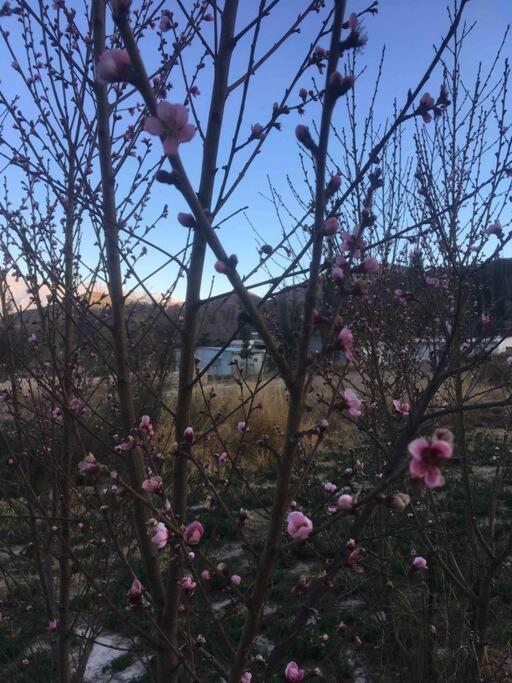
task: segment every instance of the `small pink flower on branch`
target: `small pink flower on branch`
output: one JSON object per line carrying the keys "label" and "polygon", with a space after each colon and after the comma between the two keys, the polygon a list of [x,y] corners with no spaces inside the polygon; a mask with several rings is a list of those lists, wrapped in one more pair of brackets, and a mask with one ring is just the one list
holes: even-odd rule
{"label": "small pink flower on branch", "polygon": [[307,539],[313,530],[313,523],[309,518],[299,511],[294,511],[289,514],[287,520],[287,533],[296,541],[303,541]]}
{"label": "small pink flower on branch", "polygon": [[180,104],[173,104],[166,102],[158,102],[156,109],[156,116],[151,116],[146,119],[145,124],[145,130],[152,135],[159,136],[164,136],[164,151],[166,155],[175,155],[178,151],[178,144],[188,142],[194,137],[196,130],[194,126],[188,122],[188,111],[184,105]]}
{"label": "small pink flower on branch", "polygon": [[348,494],[343,494],[338,498],[337,503],[337,507],[341,510],[345,512],[349,512],[353,510],[354,506],[354,499],[352,495]]}
{"label": "small pink flower on branch", "polygon": [[380,266],[376,258],[371,256],[365,259],[361,265],[361,269],[363,273],[370,274],[376,274],[379,270]]}
{"label": "small pink flower on branch", "polygon": [[194,432],[192,427],[187,427],[184,431],[183,435],[185,442],[189,445],[193,443],[194,437]]}
{"label": "small pink flower on branch", "polygon": [[240,680],[240,683],[251,683],[252,681],[252,674],[249,672],[244,672]]}
{"label": "small pink flower on branch", "polygon": [[189,545],[198,545],[200,542],[204,534],[204,529],[202,525],[199,521],[195,520],[186,526],[183,535],[184,541]]}
{"label": "small pink flower on branch", "polygon": [[346,76],[342,76],[339,72],[335,72],[330,75],[329,81],[329,87],[334,97],[338,98],[344,95],[353,87],[355,79],[353,75]]}
{"label": "small pink flower on branch", "polygon": [[192,214],[183,212],[179,212],[177,217],[180,224],[185,227],[190,228],[196,228],[196,223],[195,219]]}
{"label": "small pink flower on branch", "polygon": [[250,139],[260,139],[263,137],[263,133],[264,129],[262,125],[258,123],[254,123],[256,124],[251,124],[251,134]]}
{"label": "small pink flower on branch", "polygon": [[295,128],[295,134],[297,139],[301,144],[312,152],[316,152],[317,146],[313,139],[311,135],[308,127],[300,124]]}
{"label": "small pink flower on branch", "polygon": [[343,282],[345,278],[345,274],[343,269],[339,266],[335,266],[332,271],[331,274],[332,278],[335,283],[339,284]]}
{"label": "small pink flower on branch", "polygon": [[410,473],[412,477],[422,479],[427,487],[431,489],[439,487],[445,483],[439,466],[446,460],[452,458],[453,448],[451,444],[443,439],[435,438],[435,434],[431,441],[425,438],[420,438],[416,439],[409,444],[408,449],[412,457],[410,465]]}
{"label": "small pink flower on branch", "polygon": [[236,587],[240,586],[242,580],[240,576],[238,575],[232,575],[230,578],[230,582],[232,586]]}
{"label": "small pink flower on branch", "polygon": [[410,411],[410,404],[406,402],[402,402],[401,399],[394,399],[393,402],[394,409],[399,413],[403,415],[409,415]]}
{"label": "small pink flower on branch", "polygon": [[428,570],[428,567],[427,560],[421,556],[417,556],[413,559],[411,567],[413,571],[423,571]]}
{"label": "small pink flower on branch", "polygon": [[249,430],[245,421],[239,421],[237,425],[237,431],[240,433],[244,433]]}
{"label": "small pink flower on branch", "polygon": [[141,602],[143,590],[142,584],[138,578],[134,579],[130,588],[127,593],[128,598],[129,602],[135,605]]}
{"label": "small pink flower on branch", "polygon": [[329,494],[333,494],[336,490],[337,489],[336,485],[330,482],[326,482],[323,486],[325,492]]}
{"label": "small pink flower on branch", "polygon": [[501,223],[499,219],[496,220],[496,221],[488,226],[485,231],[485,234],[489,235],[493,235],[497,236],[500,240],[503,236],[503,229]]}
{"label": "small pink flower on branch", "polygon": [[143,481],[142,486],[143,490],[149,493],[160,493],[163,489],[163,482],[160,476],[155,475]]}
{"label": "small pink flower on branch", "polygon": [[79,471],[82,475],[88,474],[96,474],[100,472],[101,466],[98,462],[93,454],[89,453],[82,461],[78,463],[78,467]]}
{"label": "small pink flower on branch", "polygon": [[339,221],[336,217],[330,217],[325,220],[322,233],[325,236],[331,236],[335,235],[338,231],[340,226]]}
{"label": "small pink flower on branch", "polygon": [[352,351],[353,347],[353,336],[351,331],[348,327],[343,327],[339,333],[337,338],[336,345],[337,349],[342,352],[349,361],[353,361],[353,355]]}
{"label": "small pink flower on branch", "polygon": [[150,416],[146,415],[142,415],[140,423],[139,428],[148,438],[154,437],[154,431]]}
{"label": "small pink flower on branch", "polygon": [[285,680],[289,683],[295,683],[299,682],[303,680],[305,675],[304,670],[300,669],[298,665],[295,661],[290,661],[287,665],[285,669]]}
{"label": "small pink flower on branch", "polygon": [[341,176],[339,174],[331,175],[331,176],[326,186],[326,193],[327,197],[331,197],[334,193],[338,191],[341,185]]}
{"label": "small pink flower on branch", "polygon": [[127,51],[123,49],[114,49],[110,50],[105,50],[101,55],[96,65],[96,79],[99,83],[104,85],[119,82],[131,82],[133,79],[133,71],[129,55]]}
{"label": "small pink flower on branch", "polygon": [[193,581],[192,577],[188,576],[184,576],[181,580],[180,582],[180,586],[183,591],[187,593],[192,593],[195,589],[197,584]]}
{"label": "small pink flower on branch", "polygon": [[435,101],[428,91],[421,96],[419,106],[416,112],[421,115],[425,123],[429,123],[432,121],[432,117],[429,112],[433,109],[435,105]]}
{"label": "small pink flower on branch", "polygon": [[344,391],[338,404],[338,407],[342,410],[348,411],[349,415],[353,417],[358,417],[362,414],[360,408],[362,401],[360,400],[352,389],[347,388]]}
{"label": "small pink flower on branch", "polygon": [[58,619],[53,619],[49,621],[48,626],[48,631],[55,631],[58,629],[59,621]]}
{"label": "small pink flower on branch", "polygon": [[156,525],[154,530],[155,532],[151,539],[154,544],[160,549],[164,547],[167,543],[169,538],[169,532],[167,528],[163,522],[158,522]]}

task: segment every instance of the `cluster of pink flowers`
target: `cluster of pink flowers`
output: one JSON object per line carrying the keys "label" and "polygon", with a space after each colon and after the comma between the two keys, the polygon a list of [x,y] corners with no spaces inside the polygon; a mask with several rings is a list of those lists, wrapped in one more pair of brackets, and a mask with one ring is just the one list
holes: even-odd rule
{"label": "cluster of pink flowers", "polygon": [[178,151],[178,144],[188,142],[194,137],[196,130],[194,126],[188,122],[188,111],[184,105],[180,104],[173,104],[166,102],[159,102],[156,108],[156,116],[151,116],[146,119],[145,124],[145,130],[152,135],[164,137],[164,151],[166,155],[175,155]]}
{"label": "cluster of pink flowers", "polygon": [[414,440],[409,444],[408,448],[412,458],[410,465],[410,473],[414,478],[423,480],[426,486],[431,489],[442,486],[444,482],[440,467],[444,462],[452,457],[453,449],[453,435],[447,430],[438,430],[430,440],[423,437]]}

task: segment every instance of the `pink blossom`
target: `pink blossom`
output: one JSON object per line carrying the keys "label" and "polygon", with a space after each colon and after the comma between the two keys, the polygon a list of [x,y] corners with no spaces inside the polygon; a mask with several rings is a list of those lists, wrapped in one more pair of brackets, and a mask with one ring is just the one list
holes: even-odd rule
{"label": "pink blossom", "polygon": [[367,241],[362,238],[360,233],[360,229],[358,229],[352,234],[346,231],[343,231],[341,237],[342,235],[343,242],[341,246],[342,250],[350,252],[355,258],[359,258],[361,255],[361,250],[365,248],[368,244]]}
{"label": "pink blossom", "polygon": [[348,327],[343,327],[339,333],[337,339],[336,345],[338,349],[342,352],[349,361],[353,361],[353,355],[352,351],[353,343],[353,336],[351,331]]}
{"label": "pink blossom", "polygon": [[254,139],[261,139],[263,134],[264,129],[262,125],[258,123],[254,123],[256,124],[251,124],[251,138]]}
{"label": "pink blossom", "polygon": [[57,619],[53,619],[49,621],[48,626],[48,630],[51,631],[56,631],[57,629],[59,624],[59,620]]}
{"label": "pink blossom", "polygon": [[425,281],[428,286],[436,287],[436,288],[440,286],[440,282],[439,278],[430,276],[425,276]]}
{"label": "pink blossom", "polygon": [[450,443],[442,439],[435,438],[431,441],[425,438],[419,438],[414,440],[409,444],[408,449],[412,457],[410,465],[410,473],[413,477],[424,480],[426,486],[431,489],[439,487],[444,484],[444,479],[439,468],[443,461],[452,457],[453,448]]}
{"label": "pink blossom", "polygon": [[351,511],[354,506],[354,500],[352,495],[348,494],[343,494],[338,498],[337,503],[338,508],[346,512]]}
{"label": "pink blossom", "polygon": [[95,474],[99,472],[101,466],[96,460],[93,454],[89,453],[82,461],[78,463],[78,468],[81,474],[92,473],[90,474]]}
{"label": "pink blossom", "polygon": [[345,278],[345,274],[343,270],[343,269],[338,266],[334,267],[331,274],[332,276],[333,281],[339,284],[342,283]]}
{"label": "pink blossom", "polygon": [[143,590],[142,585],[139,579],[135,578],[133,581],[131,586],[127,593],[128,599],[132,602],[137,602],[141,600]]}
{"label": "pink blossom", "polygon": [[228,462],[229,458],[228,457],[227,451],[226,453],[225,451],[217,455],[218,462],[222,464]]}
{"label": "pink blossom", "polygon": [[482,313],[481,316],[481,321],[482,325],[487,325],[489,324],[491,320],[491,316],[487,313]]}
{"label": "pink blossom", "polygon": [[285,680],[290,683],[295,683],[304,680],[304,670],[300,669],[296,662],[290,661],[287,665],[285,669]]}
{"label": "pink blossom", "polygon": [[39,342],[37,335],[34,333],[32,333],[27,339],[28,342],[34,346],[38,344]]}
{"label": "pink blossom", "polygon": [[427,560],[421,556],[417,556],[413,559],[412,564],[412,568],[415,570],[419,571],[428,569]]}
{"label": "pink blossom", "polygon": [[287,520],[287,532],[295,541],[302,541],[307,539],[313,530],[313,524],[311,520],[302,513],[298,511],[294,511],[289,514]]}
{"label": "pink blossom", "polygon": [[358,20],[357,16],[355,13],[351,13],[348,20],[348,27],[353,31],[357,30],[359,21]]}
{"label": "pink blossom", "polygon": [[165,32],[169,31],[172,27],[172,20],[168,13],[162,13],[162,15],[159,24],[159,28],[161,32]]}
{"label": "pink blossom", "polygon": [[62,416],[62,412],[60,408],[57,405],[52,411],[52,417],[55,419],[57,419],[61,417]]}
{"label": "pink blossom", "polygon": [[167,528],[163,522],[158,522],[155,528],[155,532],[151,539],[154,544],[160,549],[164,547],[167,543],[169,538],[169,532]]}
{"label": "pink blossom", "polygon": [[394,399],[393,401],[393,405],[396,411],[401,414],[404,415],[409,415],[410,411],[410,404],[406,402],[402,402],[401,399]]}
{"label": "pink blossom", "polygon": [[252,674],[249,672],[244,672],[240,681],[240,683],[251,683],[252,681]]}
{"label": "pink blossom", "polygon": [[177,216],[179,223],[183,226],[188,228],[192,228],[196,227],[196,223],[194,218],[192,214],[183,212],[179,212]]}
{"label": "pink blossom", "polygon": [[163,483],[161,477],[157,475],[155,475],[143,481],[142,486],[143,490],[149,493],[157,493],[161,492],[163,487]]}
{"label": "pink blossom", "polygon": [[323,486],[324,490],[329,494],[331,494],[335,492],[337,488],[336,485],[330,482],[326,482]]}
{"label": "pink blossom", "polygon": [[199,544],[201,540],[204,533],[204,529],[202,525],[199,521],[195,520],[186,526],[183,535],[184,541],[189,545],[195,545]]}
{"label": "pink blossom", "polygon": [[188,122],[188,111],[184,105],[180,104],[171,104],[167,102],[158,102],[156,109],[156,116],[151,116],[146,119],[145,124],[145,130],[151,134],[165,137],[164,144],[164,152],[168,155],[177,154],[179,143],[188,142],[194,137],[196,130],[194,126]]}
{"label": "pink blossom", "polygon": [[355,80],[354,76],[350,73],[348,76],[344,76],[336,70],[331,75],[329,79],[329,85],[332,89],[336,97],[340,97],[344,95],[353,87]]}
{"label": "pink blossom", "polygon": [[133,78],[133,73],[130,58],[128,52],[123,49],[114,49],[110,50],[105,50],[101,55],[96,65],[96,80],[101,84],[106,84],[118,82],[128,82]]}
{"label": "pink blossom", "polygon": [[223,261],[219,260],[217,260],[214,266],[215,270],[219,273],[225,273],[227,268],[225,263]]}
{"label": "pink blossom", "polygon": [[237,425],[237,431],[241,433],[246,433],[244,432],[248,431],[248,428],[245,421],[239,421]]}
{"label": "pink blossom", "polygon": [[335,235],[338,231],[340,226],[339,221],[336,217],[330,217],[325,220],[323,228],[323,236],[330,236]]}
{"label": "pink blossom", "polygon": [[139,427],[141,431],[142,431],[149,437],[154,436],[154,431],[150,416],[146,415],[142,415]]}
{"label": "pink blossom", "polygon": [[236,587],[240,586],[242,580],[240,576],[238,575],[233,575],[230,577],[230,581],[232,585]]}
{"label": "pink blossom", "polygon": [[340,403],[341,410],[347,410],[352,417],[359,417],[361,413],[360,407],[362,402],[357,396],[353,390],[348,388],[344,390]]}
{"label": "pink blossom", "polygon": [[183,434],[185,442],[188,444],[192,444],[194,437],[194,433],[193,428],[189,426],[184,430],[184,434]]}
{"label": "pink blossom", "polygon": [[488,235],[495,235],[500,238],[503,236],[503,231],[501,223],[499,219],[493,223],[488,226],[484,232]]}
{"label": "pink blossom", "polygon": [[377,273],[379,270],[379,264],[376,258],[372,256],[370,256],[363,261],[361,268],[364,273],[371,274]]}
{"label": "pink blossom", "polygon": [[186,592],[193,592],[195,589],[197,584],[193,581],[192,577],[188,576],[185,576],[181,579],[180,583],[181,589]]}
{"label": "pink blossom", "polygon": [[210,570],[204,569],[201,573],[201,577],[204,581],[208,581],[211,580],[211,575],[209,571]]}
{"label": "pink blossom", "polygon": [[395,298],[401,303],[405,305],[408,304],[411,299],[411,294],[400,289],[396,289],[394,293]]}
{"label": "pink blossom", "polygon": [[341,183],[341,177],[338,173],[333,175],[332,174],[328,183],[327,182],[326,191],[327,195],[330,196],[339,190]]}
{"label": "pink blossom", "polygon": [[72,411],[79,411],[82,405],[82,404],[81,400],[77,398],[73,398],[69,403],[68,408]]}
{"label": "pink blossom", "polygon": [[433,97],[427,92],[425,92],[420,99],[420,104],[418,110],[423,119],[424,123],[430,123],[432,120],[432,116],[428,112],[435,106],[435,101]]}

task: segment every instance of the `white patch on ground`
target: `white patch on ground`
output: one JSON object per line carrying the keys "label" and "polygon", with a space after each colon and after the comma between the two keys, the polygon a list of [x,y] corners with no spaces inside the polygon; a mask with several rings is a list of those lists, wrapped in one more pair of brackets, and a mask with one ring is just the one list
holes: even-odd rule
{"label": "white patch on ground", "polygon": [[117,671],[113,672],[110,668],[111,663],[116,659],[127,652],[132,645],[132,641],[114,634],[103,633],[93,647],[87,665],[84,677],[84,683],[116,683],[134,681],[143,676],[145,672],[145,668],[142,662],[136,661],[132,664],[122,671]]}

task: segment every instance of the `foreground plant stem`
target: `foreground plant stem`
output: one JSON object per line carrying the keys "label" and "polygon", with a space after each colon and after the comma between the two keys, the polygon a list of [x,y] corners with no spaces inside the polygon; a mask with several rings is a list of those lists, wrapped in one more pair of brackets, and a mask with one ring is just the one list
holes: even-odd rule
{"label": "foreground plant stem", "polygon": [[[128,348],[125,323],[125,314],[116,212],[109,121],[109,107],[106,87],[95,82],[98,134],[98,141],[102,186],[103,227],[105,239],[106,264],[113,319],[112,331],[117,365],[117,382],[123,430],[128,434],[135,424],[135,415],[128,359]],[[148,514],[144,501],[145,495],[140,486],[145,477],[143,456],[139,448],[133,448],[128,453],[128,467],[131,486],[142,495],[134,497],[134,513],[138,544],[148,577],[151,595],[158,612],[164,601],[164,591],[156,547],[151,542],[146,526]],[[105,39],[105,0],[93,0],[94,51],[96,63],[104,49]]]}

